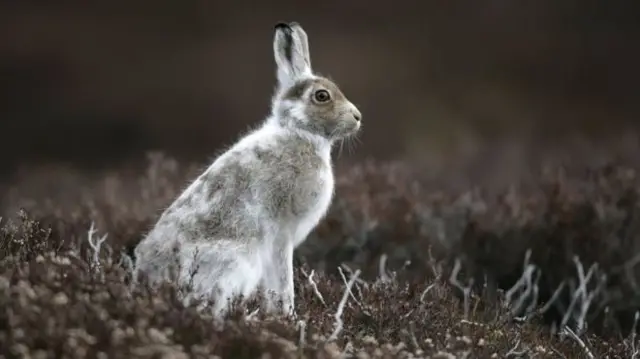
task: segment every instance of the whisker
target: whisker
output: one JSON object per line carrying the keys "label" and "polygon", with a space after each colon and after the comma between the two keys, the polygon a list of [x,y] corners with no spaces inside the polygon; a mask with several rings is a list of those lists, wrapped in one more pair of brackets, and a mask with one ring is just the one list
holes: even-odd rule
{"label": "whisker", "polygon": [[349,148],[349,153],[351,154],[355,153],[355,150],[356,144],[354,139],[350,139],[349,142],[348,146]]}
{"label": "whisker", "polygon": [[348,149],[349,147],[349,153],[351,154],[355,152],[355,148],[358,147],[356,146],[362,143],[361,139],[359,138],[359,134],[355,134],[355,135],[349,138]]}

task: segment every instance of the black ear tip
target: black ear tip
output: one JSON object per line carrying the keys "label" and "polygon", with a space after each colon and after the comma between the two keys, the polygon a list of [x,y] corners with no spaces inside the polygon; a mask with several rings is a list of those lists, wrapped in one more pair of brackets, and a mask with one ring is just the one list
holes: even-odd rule
{"label": "black ear tip", "polygon": [[291,27],[285,22],[277,22],[274,27],[276,29],[274,30],[283,29],[288,29]]}

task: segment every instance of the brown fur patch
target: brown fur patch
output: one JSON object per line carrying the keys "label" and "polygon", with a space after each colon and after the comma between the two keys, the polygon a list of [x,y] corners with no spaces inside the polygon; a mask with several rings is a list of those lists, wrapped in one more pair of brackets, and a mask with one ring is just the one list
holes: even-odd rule
{"label": "brown fur patch", "polygon": [[314,81],[309,79],[309,80],[298,81],[295,85],[288,89],[284,96],[285,99],[290,100],[297,100],[301,99],[304,94],[309,87],[313,85]]}

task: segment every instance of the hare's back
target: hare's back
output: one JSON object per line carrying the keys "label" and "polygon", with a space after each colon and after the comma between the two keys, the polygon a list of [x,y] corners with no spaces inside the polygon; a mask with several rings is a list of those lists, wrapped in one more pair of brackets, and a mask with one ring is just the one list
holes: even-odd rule
{"label": "hare's back", "polygon": [[165,212],[156,227],[165,227],[161,232],[178,232],[174,238],[187,241],[191,238],[211,240],[211,239],[260,238],[270,226],[273,220],[289,219],[295,221],[299,221],[309,214],[326,211],[333,189],[333,177],[330,164],[312,145],[300,140],[277,136],[272,136],[269,141],[244,141],[221,156],[183,192]]}
{"label": "hare's back", "polygon": [[231,240],[259,236],[260,229],[256,224],[255,217],[261,217],[263,213],[256,213],[253,197],[252,188],[258,180],[258,168],[237,152],[228,152],[219,158],[184,190],[165,210],[147,237],[151,241],[168,241],[186,243],[203,240],[208,241],[219,239]]}

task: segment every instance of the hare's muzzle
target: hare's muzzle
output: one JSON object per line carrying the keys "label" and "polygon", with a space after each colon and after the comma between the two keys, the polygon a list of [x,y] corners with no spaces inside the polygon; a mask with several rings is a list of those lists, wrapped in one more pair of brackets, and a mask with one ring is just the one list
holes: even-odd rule
{"label": "hare's muzzle", "polygon": [[354,106],[356,105],[351,104],[351,113],[354,119],[358,122],[360,122],[362,117],[362,115],[360,111]]}

